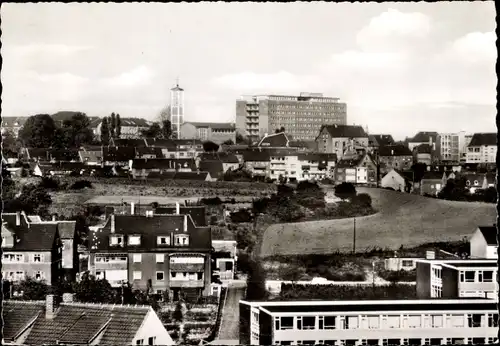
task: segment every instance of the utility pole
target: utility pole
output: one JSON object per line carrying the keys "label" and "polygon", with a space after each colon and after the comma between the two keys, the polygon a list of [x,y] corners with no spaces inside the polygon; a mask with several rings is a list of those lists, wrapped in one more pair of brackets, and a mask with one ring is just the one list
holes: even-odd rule
{"label": "utility pole", "polygon": [[354,224],[353,241],[353,254],[355,254],[356,248],[356,218],[354,218]]}

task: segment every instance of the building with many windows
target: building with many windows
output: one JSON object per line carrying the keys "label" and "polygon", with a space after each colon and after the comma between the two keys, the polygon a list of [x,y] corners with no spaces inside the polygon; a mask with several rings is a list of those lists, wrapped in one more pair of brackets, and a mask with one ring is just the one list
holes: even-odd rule
{"label": "building with many windows", "polygon": [[186,122],[181,125],[180,130],[180,139],[198,139],[202,141],[211,141],[218,144],[221,144],[227,141],[232,141],[234,144],[236,141],[236,129],[234,123],[220,123],[198,122]]}
{"label": "building with many windows", "polygon": [[472,138],[467,148],[466,159],[466,163],[496,163],[497,145],[497,133],[475,133]]}
{"label": "building with many windows", "polygon": [[366,151],[369,146],[369,138],[366,132],[361,126],[341,125],[326,125],[320,128],[319,134],[316,138],[318,151],[324,153],[332,153],[336,154],[339,160],[344,158],[344,154],[348,151],[357,148]]}
{"label": "building with many windows", "polygon": [[335,301],[240,301],[240,344],[253,345],[411,345],[483,344],[496,342],[498,330],[498,310],[495,301],[489,299],[469,298],[465,299],[379,300]]}
{"label": "building with many windows", "polygon": [[302,93],[298,96],[274,95],[264,95],[242,96],[240,100],[236,100],[236,129],[241,135],[246,136],[254,141],[282,127],[297,140],[314,140],[322,126],[334,124],[344,125],[347,121],[347,108],[346,103],[339,102],[339,98],[327,97],[320,93]]}
{"label": "building with many windows", "polygon": [[89,271],[98,278],[106,278],[113,287],[120,287],[123,283],[128,282],[135,288],[143,290],[149,288],[159,294],[167,291],[169,299],[177,299],[181,290],[192,298],[210,294],[211,272],[211,232],[210,227],[198,227],[189,214],[181,215],[178,207],[174,215],[159,215],[151,212],[144,215],[110,215],[104,226],[93,228],[89,238],[90,253],[89,260]]}
{"label": "building with many windows", "polygon": [[445,163],[458,164],[463,156],[466,145],[466,135],[465,130],[457,133],[442,133],[438,134],[436,141],[436,149],[440,162]]}

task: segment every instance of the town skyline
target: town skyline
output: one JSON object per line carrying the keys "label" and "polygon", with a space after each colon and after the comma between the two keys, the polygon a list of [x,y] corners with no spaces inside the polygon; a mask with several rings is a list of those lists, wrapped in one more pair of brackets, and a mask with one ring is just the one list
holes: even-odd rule
{"label": "town skyline", "polygon": [[[152,121],[169,102],[169,90],[177,81],[186,91],[186,121],[234,122],[236,100],[243,94],[298,94],[302,92],[319,92],[347,103],[347,123],[365,126],[373,133],[388,133],[398,140],[413,136],[417,131],[456,132],[494,132],[496,108],[496,60],[494,6],[492,2],[446,4],[299,4],[200,4],[194,5],[126,4],[69,4],[6,4],[3,9],[3,43],[4,71],[2,75],[4,116],[23,116],[69,110],[86,112],[90,116],[107,116],[114,111],[125,117],[141,117]],[[91,19],[96,25],[86,30],[79,29]],[[314,22],[302,19],[310,16]]]}

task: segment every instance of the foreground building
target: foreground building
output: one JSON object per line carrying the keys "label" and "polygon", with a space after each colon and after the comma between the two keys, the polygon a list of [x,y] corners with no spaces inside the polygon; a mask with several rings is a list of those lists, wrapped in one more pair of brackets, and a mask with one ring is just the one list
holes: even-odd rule
{"label": "foreground building", "polygon": [[355,147],[359,147],[365,150],[369,147],[369,138],[365,131],[361,126],[341,125],[325,125],[320,129],[319,134],[316,139],[318,151],[324,153],[335,153],[339,159],[343,158],[346,151]]}
{"label": "foreground building", "polygon": [[190,122],[186,122],[181,125],[180,130],[180,139],[198,139],[202,141],[211,141],[218,144],[221,144],[227,141],[232,141],[232,143],[236,143],[236,129],[234,123],[218,123]]}
{"label": "foreground building", "polygon": [[496,342],[498,331],[498,309],[495,301],[488,299],[421,299],[423,300],[337,301],[240,301],[240,344],[253,345],[411,345],[483,344]]}
{"label": "foreground building", "polygon": [[467,148],[466,159],[466,163],[477,163],[488,164],[496,162],[497,146],[497,133],[475,133],[472,138]]}
{"label": "foreground building", "polygon": [[320,93],[304,93],[297,96],[283,95],[264,95],[242,96],[240,100],[236,100],[236,131],[242,135],[248,137],[254,141],[283,127],[295,140],[314,140],[322,125],[334,124],[345,125],[347,121],[347,108],[346,103],[339,102],[339,98],[327,97]]}
{"label": "foreground building", "polygon": [[2,345],[8,345],[113,345],[171,345],[175,344],[154,310],[149,306],[129,306],[81,303],[73,302],[73,294],[63,294],[62,303],[58,303],[58,297],[48,294],[45,302],[33,301],[4,301],[3,306],[3,332]]}

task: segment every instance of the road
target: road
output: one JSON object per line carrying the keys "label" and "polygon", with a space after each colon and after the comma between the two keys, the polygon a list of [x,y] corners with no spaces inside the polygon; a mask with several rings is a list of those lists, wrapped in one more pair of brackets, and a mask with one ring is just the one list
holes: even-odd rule
{"label": "road", "polygon": [[239,345],[239,301],[244,298],[246,282],[242,280],[234,281],[229,283],[226,301],[222,312],[221,325],[218,337],[210,344],[219,345]]}

